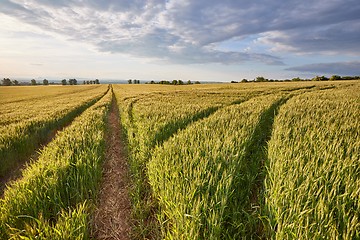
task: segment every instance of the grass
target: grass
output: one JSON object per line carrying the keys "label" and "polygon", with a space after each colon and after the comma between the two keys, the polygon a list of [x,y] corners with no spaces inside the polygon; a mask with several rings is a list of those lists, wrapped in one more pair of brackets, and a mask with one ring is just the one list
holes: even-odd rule
{"label": "grass", "polygon": [[0,239],[23,237],[49,239],[60,239],[60,236],[68,236],[68,239],[81,239],[86,235],[88,223],[87,218],[93,202],[98,190],[98,186],[102,171],[101,166],[104,156],[104,143],[105,119],[111,99],[111,93],[109,92],[103,98],[74,120],[72,124],[61,132],[50,144],[41,151],[38,161],[32,163],[24,170],[22,178],[15,182],[5,191],[4,196],[0,203]]}
{"label": "grass", "polygon": [[[343,82],[275,83],[264,83],[176,86],[142,85],[118,85],[114,87],[128,148],[132,183],[131,191],[134,223],[133,239],[349,239],[360,239],[359,207],[360,171],[359,163],[360,137],[360,85],[356,81]],[[21,178],[7,189],[0,203],[0,238],[57,239],[89,239],[89,217],[93,209],[101,175],[104,150],[105,117],[112,97],[109,92],[105,97],[88,109],[41,151],[39,160],[28,165]],[[28,95],[18,101],[6,101],[8,105],[18,106],[22,101],[41,102],[41,97]],[[37,114],[23,112],[30,120]],[[53,102],[63,100],[63,91]],[[86,91],[74,95],[83,96]],[[12,115],[10,110],[4,114]]]}
{"label": "grass", "polygon": [[[312,83],[249,84],[227,85],[178,86],[174,87],[162,86],[138,86],[134,88],[125,85],[116,87],[116,92],[119,100],[119,106],[122,117],[122,122],[127,134],[134,185],[133,194],[133,208],[134,216],[138,221],[136,225],[137,238],[143,238],[156,235],[155,239],[164,237],[173,238],[182,234],[180,230],[169,231],[171,223],[163,212],[161,200],[165,197],[161,194],[155,193],[158,186],[156,180],[150,188],[149,183],[150,173],[149,169],[152,164],[155,149],[167,146],[171,154],[165,159],[173,162],[181,148],[188,149],[192,147],[178,142],[171,141],[172,137],[176,137],[191,128],[194,123],[204,121],[201,119],[210,119],[224,108],[230,105],[242,105],[244,101],[257,95],[270,96],[277,93],[296,95],[308,92],[323,91],[329,91],[348,86],[353,86],[354,82]],[[248,146],[243,154],[251,161],[255,161],[252,170],[247,169],[251,185],[247,191],[251,193],[246,194],[250,199],[250,211],[248,206],[243,208],[247,211],[241,221],[247,226],[237,227],[247,229],[239,231],[231,222],[230,226],[224,223],[221,235],[224,238],[228,237],[241,236],[245,238],[258,238],[272,236],[274,230],[270,230],[268,223],[271,216],[267,215],[267,210],[263,208],[264,202],[264,196],[268,190],[264,188],[264,178],[268,172],[262,166],[267,160],[267,143],[271,136],[271,128],[274,116],[273,111],[278,112],[277,106],[282,102],[275,102],[273,106],[263,113],[260,118],[260,124],[256,128],[258,132],[248,140]],[[210,113],[198,118],[201,112],[205,113],[206,109],[216,109]],[[154,223],[152,219],[158,214],[161,220],[159,224]],[[158,169],[165,168],[164,163],[159,160]],[[180,238],[191,238],[187,231]],[[166,144],[169,140],[174,146],[170,147]],[[180,164],[172,162],[175,169]],[[168,189],[171,184],[169,183],[163,188]],[[170,169],[167,176],[173,175]],[[209,135],[202,140],[208,141]],[[176,214],[173,208],[170,214]],[[189,205],[196,203],[190,201]],[[223,222],[218,219],[213,221]]]}
{"label": "grass", "polygon": [[[1,107],[7,110],[1,114],[0,127],[1,132],[0,139],[0,177],[6,176],[7,172],[14,168],[18,164],[28,158],[41,144],[45,143],[54,132],[69,123],[86,109],[93,104],[105,94],[107,88],[104,86],[95,88],[87,88],[79,93],[74,94],[68,89],[69,95],[62,94],[61,96],[53,96],[53,98],[39,98],[39,93],[33,91],[32,96],[37,99],[30,102],[33,103],[24,111],[24,101],[5,104]],[[21,91],[23,87],[17,87]]]}
{"label": "grass", "polygon": [[[146,165],[150,158],[154,147],[165,141],[170,137],[193,122],[206,117],[213,113],[221,106],[225,106],[231,104],[236,101],[241,102],[256,94],[247,92],[240,91],[230,94],[224,93],[222,89],[209,91],[205,90],[201,92],[189,89],[180,91],[156,92],[143,94],[135,91],[131,93],[123,94],[128,90],[126,86],[119,85],[114,88],[118,101],[123,124],[127,137],[130,160],[130,169],[134,187],[132,191],[132,202],[134,206],[133,213],[134,217],[137,221],[135,233],[139,233],[136,238],[143,238],[156,235],[158,231],[156,226],[154,212],[157,211],[157,204],[152,195],[148,180]],[[164,89],[160,85],[159,89]]]}
{"label": "grass", "polygon": [[265,124],[260,120],[268,110],[279,104],[278,100],[282,99],[281,95],[270,95],[270,96],[254,98],[242,104],[225,107],[206,119],[197,122],[167,141],[163,145],[156,148],[148,165],[148,171],[150,183],[159,202],[160,210],[158,217],[161,224],[162,234],[166,239],[237,239],[252,235],[256,236],[256,212],[251,205],[251,194],[255,184],[256,176],[260,169],[260,161],[254,163],[255,159],[250,159],[250,151],[255,152],[261,150],[261,145],[254,146],[252,142],[256,139],[261,142],[262,133],[257,130],[260,124]]}
{"label": "grass", "polygon": [[269,160],[267,164],[266,189],[265,199],[266,203],[264,207],[268,214],[270,224],[268,231],[270,237],[274,239],[360,239],[360,204],[359,200],[360,178],[360,118],[360,89],[358,85],[352,87],[307,93],[289,100],[287,104],[281,107],[278,117],[275,119],[273,135],[269,143]]}

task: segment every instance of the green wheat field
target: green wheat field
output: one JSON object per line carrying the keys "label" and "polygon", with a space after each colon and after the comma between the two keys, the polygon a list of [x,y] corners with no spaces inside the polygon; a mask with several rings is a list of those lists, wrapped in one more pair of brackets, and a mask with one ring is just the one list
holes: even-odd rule
{"label": "green wheat field", "polygon": [[133,239],[360,239],[360,81],[329,81],[325,82],[300,82],[213,84],[170,86],[151,84],[127,84],[70,86],[0,87],[0,178],[4,178],[22,163],[26,164],[20,176],[11,181],[2,181],[3,192],[0,202],[0,239],[89,239],[93,212],[96,206],[105,155],[106,143],[104,139],[107,129],[106,120],[111,104],[118,106],[129,169],[131,184],[130,194]]}

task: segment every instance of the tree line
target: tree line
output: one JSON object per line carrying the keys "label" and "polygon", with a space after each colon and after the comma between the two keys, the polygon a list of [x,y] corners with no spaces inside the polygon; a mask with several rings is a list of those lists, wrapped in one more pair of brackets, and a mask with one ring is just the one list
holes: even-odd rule
{"label": "tree line", "polygon": [[[172,80],[171,82],[166,80],[162,80],[158,82],[156,82],[153,80],[149,81],[151,82],[147,82],[144,84],[155,84],[172,85],[185,85],[196,84],[200,84],[200,82],[199,81],[195,81],[194,83],[189,80],[186,82],[181,81],[183,80]],[[129,79],[128,82],[130,84],[140,84],[140,80],[133,80]]]}
{"label": "tree line", "polygon": [[[276,81],[279,82],[283,81],[287,82],[292,81],[327,81],[346,80],[360,80],[360,76],[347,76],[333,75],[330,77],[320,76],[316,76],[310,79],[304,79],[297,77],[291,79],[279,80],[269,79],[262,77],[264,76],[259,76],[257,77],[253,80],[242,79],[240,82],[244,83],[249,82],[272,82]],[[231,81],[231,83],[238,83],[238,81]]]}
{"label": "tree line", "polygon": [[[9,78],[3,78],[2,82],[1,80],[1,85],[6,86],[10,86],[29,85],[48,85],[50,84],[48,80],[46,79],[42,80],[42,84],[41,82],[37,82],[35,79],[29,80],[31,81],[27,84],[28,83],[21,83],[17,80],[12,80]],[[70,79],[68,80],[64,79],[61,81],[61,85],[77,85],[78,83],[79,82],[75,79]],[[94,80],[89,80],[85,81],[84,79],[83,83],[84,85],[89,84],[100,84],[99,78]],[[51,84],[55,84],[53,81]]]}

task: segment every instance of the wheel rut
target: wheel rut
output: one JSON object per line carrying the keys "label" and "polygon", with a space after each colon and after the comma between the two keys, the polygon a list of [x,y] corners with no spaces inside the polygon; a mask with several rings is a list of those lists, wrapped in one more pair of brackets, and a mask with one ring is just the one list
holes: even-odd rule
{"label": "wheel rut", "polygon": [[119,112],[115,97],[114,94],[107,120],[108,129],[105,137],[106,147],[105,160],[103,168],[103,172],[102,183],[101,182],[97,208],[95,209],[92,226],[92,232],[91,234],[94,239],[114,239],[123,240],[130,239],[131,227],[130,217],[131,215],[131,205],[128,191],[130,183],[128,170],[128,166],[125,148],[125,145],[121,138],[122,134],[122,130],[120,125]]}
{"label": "wheel rut", "polygon": [[[22,176],[22,170],[25,169],[28,163],[37,160],[42,150],[56,137],[57,133],[67,127],[73,122],[75,118],[79,116],[86,110],[97,102],[108,93],[109,89],[99,97],[81,106],[70,112],[63,118],[58,122],[57,126],[51,128],[44,133],[40,133],[40,131],[46,131],[44,130],[39,130],[37,139],[39,138],[32,148],[28,151],[26,155],[22,155],[18,156],[17,161],[13,163],[12,167],[3,175],[0,175],[0,198],[2,198],[5,190],[7,186],[18,179]],[[10,149],[11,152],[15,149]]]}

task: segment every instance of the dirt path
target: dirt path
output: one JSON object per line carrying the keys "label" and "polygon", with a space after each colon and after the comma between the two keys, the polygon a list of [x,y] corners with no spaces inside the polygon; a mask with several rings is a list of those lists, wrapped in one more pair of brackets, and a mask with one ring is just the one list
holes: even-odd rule
{"label": "dirt path", "polygon": [[128,192],[129,181],[127,161],[125,154],[124,145],[121,139],[121,129],[119,121],[119,113],[114,95],[113,100],[108,117],[108,132],[106,135],[106,159],[103,168],[103,177],[100,189],[99,199],[97,208],[95,211],[94,217],[92,237],[96,239],[115,239],[119,240],[130,239],[130,219],[131,207]]}

